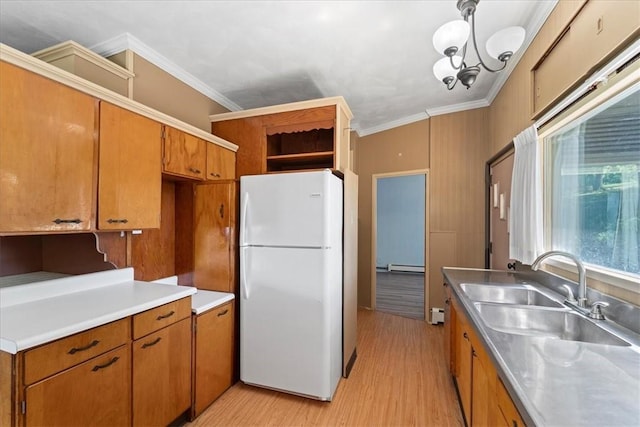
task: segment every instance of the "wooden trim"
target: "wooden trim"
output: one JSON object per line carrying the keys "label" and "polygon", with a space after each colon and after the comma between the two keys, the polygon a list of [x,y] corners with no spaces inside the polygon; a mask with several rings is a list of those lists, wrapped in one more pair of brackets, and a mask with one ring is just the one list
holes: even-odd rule
{"label": "wooden trim", "polygon": [[[226,113],[212,115],[208,116],[211,122],[225,121],[227,120],[252,117],[277,113],[286,112],[319,107],[334,105],[341,108],[351,120],[353,118],[353,114],[342,96],[338,96],[284,104]],[[336,115],[339,113],[336,110]]]}
{"label": "wooden trim", "polygon": [[303,123],[295,123],[277,126],[271,126],[265,128],[265,132],[267,136],[271,136],[276,134],[285,133],[296,133],[310,131],[320,129],[335,129],[335,122],[334,118],[329,120],[317,121],[313,122]]}
{"label": "wooden trim", "polygon": [[429,240],[430,230],[428,205],[429,201],[429,169],[414,170],[385,173],[372,174],[372,205],[371,242],[371,309],[376,310],[376,276],[377,238],[377,179],[382,178],[419,175],[425,175],[425,207],[424,214],[425,228],[423,241],[424,247],[424,263],[425,267],[424,280],[424,321],[429,322],[429,292],[430,288],[429,271]]}
{"label": "wooden trim", "polygon": [[70,87],[84,93],[159,122],[171,126],[215,144],[236,152],[239,147],[232,143],[149,107],[133,100],[104,88],[66,71],[0,43],[0,60],[4,61]]}

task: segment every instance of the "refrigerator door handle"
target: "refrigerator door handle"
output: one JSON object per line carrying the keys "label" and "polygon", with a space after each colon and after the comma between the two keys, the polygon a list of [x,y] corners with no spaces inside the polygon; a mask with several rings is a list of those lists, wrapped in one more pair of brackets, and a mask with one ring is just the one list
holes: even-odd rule
{"label": "refrigerator door handle", "polygon": [[242,247],[241,266],[241,283],[242,287],[243,295],[242,295],[244,299],[249,299],[249,289],[247,281],[246,266],[248,262],[247,257],[248,256],[247,247]]}
{"label": "refrigerator door handle", "polygon": [[249,192],[245,192],[243,195],[242,205],[242,209],[240,221],[241,221],[241,227],[240,236],[241,234],[240,245],[241,247],[246,245],[247,222],[247,218],[249,199]]}

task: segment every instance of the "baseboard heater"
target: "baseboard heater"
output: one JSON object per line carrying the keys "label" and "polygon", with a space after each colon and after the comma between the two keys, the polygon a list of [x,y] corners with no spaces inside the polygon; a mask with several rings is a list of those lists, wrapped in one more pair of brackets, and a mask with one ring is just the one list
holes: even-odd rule
{"label": "baseboard heater", "polygon": [[387,264],[387,271],[392,272],[390,271],[412,272],[418,272],[423,273],[426,271],[425,270],[424,266],[401,265],[397,264]]}

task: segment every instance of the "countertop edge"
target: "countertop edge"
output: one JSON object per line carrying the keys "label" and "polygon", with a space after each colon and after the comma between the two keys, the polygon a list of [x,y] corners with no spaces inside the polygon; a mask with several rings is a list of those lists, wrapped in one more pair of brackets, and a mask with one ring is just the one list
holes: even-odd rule
{"label": "countertop edge", "polygon": [[169,295],[162,296],[127,308],[114,311],[102,316],[96,317],[61,328],[42,334],[16,341],[4,338],[0,338],[0,350],[12,354],[27,350],[36,346],[44,344],[118,320],[159,306],[168,303],[193,295],[198,291],[194,288],[186,287],[175,287],[176,292]]}

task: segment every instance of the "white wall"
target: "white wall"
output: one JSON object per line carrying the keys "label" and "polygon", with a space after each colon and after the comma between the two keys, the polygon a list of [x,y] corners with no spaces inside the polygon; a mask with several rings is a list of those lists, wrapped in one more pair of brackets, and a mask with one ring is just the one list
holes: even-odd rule
{"label": "white wall", "polygon": [[425,174],[383,178],[377,179],[377,244],[376,267],[385,267],[390,263],[394,264],[424,266],[425,206]]}

